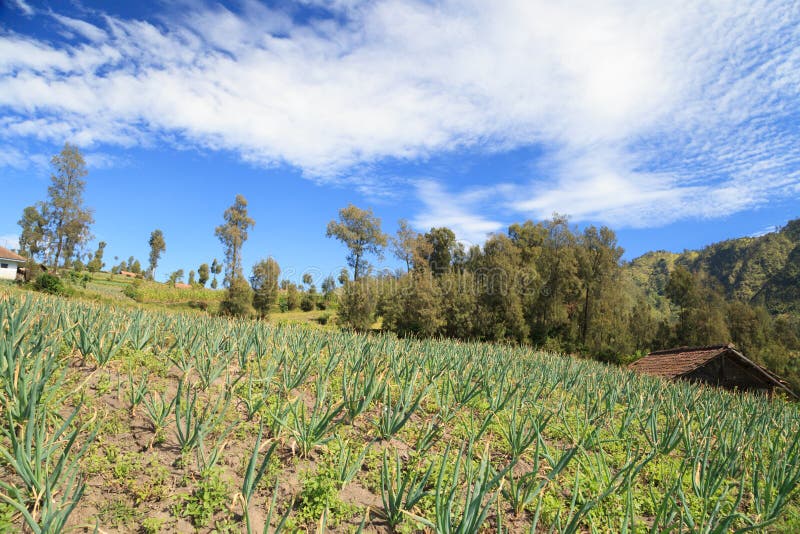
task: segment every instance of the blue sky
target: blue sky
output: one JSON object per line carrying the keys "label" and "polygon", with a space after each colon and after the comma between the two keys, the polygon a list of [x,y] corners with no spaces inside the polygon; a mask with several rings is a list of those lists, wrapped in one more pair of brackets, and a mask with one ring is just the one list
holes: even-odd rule
{"label": "blue sky", "polygon": [[[85,202],[95,210],[94,236],[107,242],[106,263],[132,255],[146,261],[148,236],[155,227],[164,230],[168,247],[159,269],[160,277],[177,268],[188,270],[223,253],[212,232],[237,193],[245,194],[256,224],[244,249],[245,266],[272,254],[292,279],[309,270],[318,278],[343,266],[345,249],[325,236],[325,224],[347,203],[372,208],[391,233],[402,216],[421,232],[444,224],[466,243],[477,243],[511,223],[565,213],[575,225],[606,224],[615,229],[628,259],[651,249],[683,250],[732,237],[756,234],[800,216],[800,6],[797,2],[589,1],[584,2],[508,1],[306,0],[299,2],[49,2],[10,0],[0,3],[0,186],[4,209],[0,217],[0,244],[14,245],[22,208],[46,197],[50,159],[67,140],[80,146],[90,163]],[[381,266],[397,267],[389,254]]]}

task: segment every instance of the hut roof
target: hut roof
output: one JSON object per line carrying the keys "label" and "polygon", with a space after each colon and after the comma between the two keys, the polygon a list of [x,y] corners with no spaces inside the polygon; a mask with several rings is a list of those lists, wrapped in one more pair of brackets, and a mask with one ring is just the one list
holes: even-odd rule
{"label": "hut roof", "polygon": [[772,383],[777,387],[787,392],[794,398],[794,393],[787,387],[787,383],[778,376],[747,358],[731,344],[696,347],[683,347],[652,352],[643,358],[630,364],[629,368],[636,371],[669,379],[674,379],[691,373],[716,358],[724,354],[737,359]]}

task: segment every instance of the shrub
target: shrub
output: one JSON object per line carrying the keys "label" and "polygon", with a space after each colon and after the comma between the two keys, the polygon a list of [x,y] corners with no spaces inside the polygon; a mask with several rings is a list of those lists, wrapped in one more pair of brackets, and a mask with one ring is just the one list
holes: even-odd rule
{"label": "shrub", "polygon": [[313,311],[316,306],[315,300],[313,296],[309,294],[305,294],[302,299],[300,303],[300,307],[302,311],[306,312]]}
{"label": "shrub", "polygon": [[61,295],[66,294],[66,289],[61,279],[54,275],[47,273],[41,273],[36,279],[34,283],[34,290],[56,295]]}
{"label": "shrub", "polygon": [[141,293],[140,291],[141,283],[139,280],[135,280],[134,282],[126,286],[123,290],[123,294],[127,297],[137,301],[137,302],[141,300]]}
{"label": "shrub", "polygon": [[348,281],[344,287],[342,296],[339,307],[338,314],[342,323],[358,331],[366,331],[371,327],[376,309],[377,297],[375,288],[368,278],[357,281]]}
{"label": "shrub", "polygon": [[193,309],[197,309],[205,311],[207,311],[209,305],[208,302],[200,300],[192,300],[188,302],[188,306]]}
{"label": "shrub", "polygon": [[290,311],[297,309],[300,305],[300,296],[299,292],[297,288],[294,284],[290,284],[287,289],[286,294],[287,309]]}
{"label": "shrub", "polygon": [[225,297],[220,304],[220,314],[234,316],[247,316],[253,314],[252,301],[252,290],[249,284],[244,278],[236,277],[231,281],[230,285],[226,291]]}
{"label": "shrub", "polygon": [[69,282],[74,285],[78,285],[84,288],[87,288],[87,283],[91,280],[91,276],[87,273],[80,273],[76,271],[70,271],[66,273],[66,275]]}

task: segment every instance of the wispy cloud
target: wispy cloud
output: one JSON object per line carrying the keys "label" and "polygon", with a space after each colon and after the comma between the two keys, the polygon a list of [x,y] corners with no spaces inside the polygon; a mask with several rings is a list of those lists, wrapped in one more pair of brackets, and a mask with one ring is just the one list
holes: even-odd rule
{"label": "wispy cloud", "polygon": [[415,185],[417,196],[424,206],[423,211],[411,220],[412,225],[420,231],[425,232],[432,228],[445,226],[453,230],[460,241],[467,245],[483,243],[488,235],[501,229],[503,224],[479,214],[479,207],[487,196],[491,196],[499,192],[504,186],[475,189],[456,194],[448,192],[438,183],[430,180],[418,180]]}
{"label": "wispy cloud", "polygon": [[[353,180],[362,191],[391,194],[385,184],[364,180],[358,169],[389,159],[415,161],[452,150],[499,151],[538,144],[547,148],[538,173],[516,184],[513,192],[485,192],[506,207],[509,218],[546,216],[555,211],[573,215],[573,220],[595,220],[630,226],[659,225],[682,217],[713,217],[759,204],[781,195],[797,194],[800,174],[800,7],[790,0],[746,2],[719,0],[699,5],[695,2],[603,2],[383,0],[379,1],[309,0],[336,15],[297,22],[288,14],[246,0],[234,10],[217,5],[148,21],[57,13],[46,14],[80,38],[62,42],[9,32],[0,36],[0,134],[7,143],[23,138],[61,143],[65,138],[89,147],[105,144],[128,146],[168,143],[234,151],[255,165],[293,164],[314,180]],[[425,208],[416,221],[459,224],[461,238],[472,239],[498,226],[478,203],[446,208],[426,200],[447,194],[461,201],[470,195],[426,181],[417,190]]]}
{"label": "wispy cloud", "polygon": [[20,11],[23,15],[28,16],[33,16],[35,12],[33,8],[23,0],[9,0],[9,5],[13,6]]}
{"label": "wispy cloud", "polygon": [[50,15],[63,26],[83,37],[93,42],[101,42],[106,40],[108,36],[105,31],[94,25],[85,21],[50,12]]}

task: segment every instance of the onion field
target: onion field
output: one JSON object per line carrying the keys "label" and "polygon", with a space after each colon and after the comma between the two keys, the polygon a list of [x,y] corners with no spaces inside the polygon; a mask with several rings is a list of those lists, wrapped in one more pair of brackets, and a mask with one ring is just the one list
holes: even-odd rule
{"label": "onion field", "polygon": [[800,411],[790,402],[643,377],[618,368],[521,347],[436,340],[421,341],[240,320],[114,308],[27,293],[9,288],[0,292],[0,531],[59,532],[426,532],[695,532],[800,531]]}

